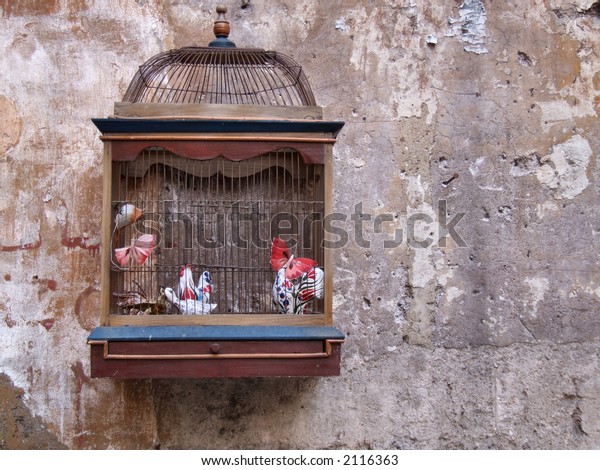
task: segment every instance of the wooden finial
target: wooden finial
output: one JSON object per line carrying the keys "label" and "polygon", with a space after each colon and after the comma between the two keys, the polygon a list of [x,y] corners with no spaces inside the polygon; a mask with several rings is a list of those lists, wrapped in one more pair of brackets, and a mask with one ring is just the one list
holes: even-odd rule
{"label": "wooden finial", "polygon": [[232,48],[236,47],[235,43],[228,39],[230,32],[230,25],[225,16],[226,11],[227,13],[227,8],[225,5],[219,4],[216,9],[218,16],[214,24],[213,30],[216,37],[210,44],[209,42],[209,47]]}
{"label": "wooden finial", "polygon": [[214,24],[213,30],[216,37],[218,38],[222,37],[227,38],[230,32],[230,25],[225,16],[225,13],[227,13],[227,6],[220,4],[216,8],[217,14],[218,12],[218,17]]}

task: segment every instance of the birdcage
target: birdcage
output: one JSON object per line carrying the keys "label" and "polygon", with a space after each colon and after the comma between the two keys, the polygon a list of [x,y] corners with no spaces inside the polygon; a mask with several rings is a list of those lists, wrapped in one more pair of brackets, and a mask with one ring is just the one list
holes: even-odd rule
{"label": "birdcage", "polygon": [[302,68],[286,55],[255,49],[239,49],[228,39],[229,29],[224,7],[217,7],[219,15],[214,28],[217,38],[207,47],[189,47],[158,54],[139,67],[121,102],[115,103],[114,117],[93,120],[104,143],[104,175],[101,327],[95,329],[87,340],[92,346],[92,375],[122,377],[173,377],[273,375],[334,375],[339,373],[339,348],[344,336],[333,326],[331,294],[333,272],[324,221],[332,206],[332,147],[344,122],[324,120]]}

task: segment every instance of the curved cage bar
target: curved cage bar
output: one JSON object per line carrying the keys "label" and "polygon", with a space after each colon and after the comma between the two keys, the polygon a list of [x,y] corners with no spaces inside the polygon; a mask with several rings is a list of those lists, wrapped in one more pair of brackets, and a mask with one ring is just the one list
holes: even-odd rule
{"label": "curved cage bar", "polygon": [[316,106],[315,99],[307,79],[301,67],[292,58],[276,52],[257,49],[236,49],[201,47],[187,47],[158,54],[139,67],[123,98],[124,102],[153,103],[171,103],[184,104],[189,103],[282,106]]}

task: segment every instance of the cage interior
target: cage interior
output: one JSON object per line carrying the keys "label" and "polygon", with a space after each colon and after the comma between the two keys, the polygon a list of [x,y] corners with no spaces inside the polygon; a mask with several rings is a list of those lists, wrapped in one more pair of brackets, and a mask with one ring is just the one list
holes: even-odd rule
{"label": "cage interior", "polygon": [[[273,285],[276,274],[270,263],[272,239],[278,236],[285,240],[294,256],[313,259],[322,267],[325,260],[322,245],[324,206],[323,165],[305,164],[301,155],[295,150],[288,148],[260,155],[241,161],[231,161],[221,157],[204,160],[183,158],[160,148],[148,148],[132,161],[113,161],[112,207],[114,216],[127,203],[141,210],[142,216],[134,223],[114,231],[111,249],[111,315],[174,315],[182,313],[178,307],[165,299],[165,289],[169,287],[178,292],[182,266],[190,265],[195,285],[199,284],[203,272],[209,272],[212,281],[209,304],[216,304],[210,314],[281,314],[273,300]],[[143,234],[155,235],[155,243],[147,259],[141,265],[131,260],[123,266],[116,259],[114,250],[134,247]],[[306,305],[302,314],[323,314],[323,300],[315,298]]]}

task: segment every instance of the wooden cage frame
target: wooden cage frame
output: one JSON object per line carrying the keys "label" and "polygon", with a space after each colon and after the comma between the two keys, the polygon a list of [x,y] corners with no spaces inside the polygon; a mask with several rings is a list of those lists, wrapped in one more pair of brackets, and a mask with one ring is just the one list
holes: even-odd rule
{"label": "wooden cage frame", "polygon": [[[101,313],[100,326],[87,339],[92,348],[92,376],[133,378],[152,377],[193,377],[291,375],[339,375],[340,351],[343,335],[333,327],[332,300],[333,274],[331,250],[324,247],[325,288],[322,314],[298,315],[268,314],[148,315],[135,316],[110,314],[111,274],[109,253],[103,248],[101,267]],[[322,120],[322,109],[316,106],[274,107],[242,105],[140,103],[115,103],[114,117],[92,120],[102,134],[101,139],[104,143],[103,173],[102,247],[109,247],[114,223],[112,206],[113,162],[133,160],[147,147],[157,147],[189,159],[210,159],[219,156],[238,161],[283,148],[292,148],[300,154],[306,163],[322,164],[324,181],[324,214],[331,214],[333,201],[332,162],[332,147],[344,122]],[[330,234],[323,232],[324,242],[330,241]]]}

